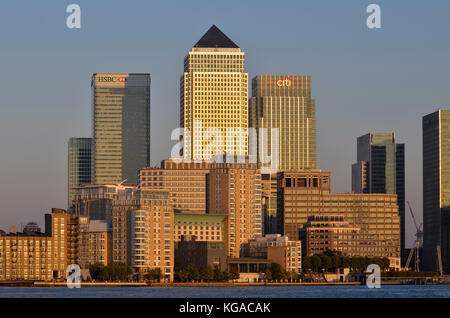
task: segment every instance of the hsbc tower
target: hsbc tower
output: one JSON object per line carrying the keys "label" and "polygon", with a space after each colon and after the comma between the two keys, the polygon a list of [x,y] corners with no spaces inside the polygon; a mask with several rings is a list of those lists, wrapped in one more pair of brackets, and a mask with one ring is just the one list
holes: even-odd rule
{"label": "hsbc tower", "polygon": [[123,184],[137,184],[138,170],[150,165],[150,87],[151,79],[149,73],[94,73],[91,81],[93,120],[92,182],[98,184],[113,184],[120,183],[126,180]]}

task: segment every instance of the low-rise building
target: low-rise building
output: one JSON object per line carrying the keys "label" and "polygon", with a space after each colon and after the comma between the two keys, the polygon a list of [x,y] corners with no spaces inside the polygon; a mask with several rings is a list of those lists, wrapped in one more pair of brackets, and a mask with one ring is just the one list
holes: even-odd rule
{"label": "low-rise building", "polygon": [[181,241],[175,243],[175,258],[182,266],[186,267],[193,263],[198,268],[205,268],[209,266],[213,268],[217,267],[222,271],[226,270],[226,261],[227,255],[224,242],[216,241],[196,241],[195,236],[188,236],[182,236]]}

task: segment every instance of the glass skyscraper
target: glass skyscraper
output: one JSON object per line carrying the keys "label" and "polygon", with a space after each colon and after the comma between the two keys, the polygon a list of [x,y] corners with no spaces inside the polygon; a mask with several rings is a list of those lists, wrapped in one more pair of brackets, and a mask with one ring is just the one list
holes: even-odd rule
{"label": "glass skyscraper", "polygon": [[92,146],[92,138],[70,138],[68,142],[68,207],[71,207],[75,192],[74,188],[79,186],[83,184],[90,184],[92,179],[91,176]]}
{"label": "glass skyscraper", "polygon": [[389,132],[387,133],[369,133],[357,138],[357,163],[352,165],[352,192],[357,193],[376,193],[397,194],[398,200],[400,220],[401,248],[402,261],[404,262],[405,234],[405,144],[400,144],[395,142],[395,132]]}
{"label": "glass skyscraper", "polygon": [[150,165],[150,73],[97,73],[92,76],[91,82],[93,105],[93,183],[100,184],[116,184],[126,180],[124,184],[138,184],[138,170]]}
{"label": "glass skyscraper", "polygon": [[430,270],[435,271],[439,269],[438,260],[438,247],[440,247],[443,270],[446,273],[450,273],[450,110],[439,110],[423,117],[422,122],[423,146],[423,243],[424,254],[422,261],[424,270]]}
{"label": "glass skyscraper", "polygon": [[[184,60],[184,72],[180,80],[180,126],[190,131],[191,141],[185,139],[183,155],[186,160],[195,159],[203,159],[207,160],[219,152],[227,153],[242,156],[247,155],[248,139],[244,134],[238,134],[230,143],[226,142],[227,129],[247,131],[248,125],[248,75],[244,70],[244,52],[217,27],[213,25],[193,47]],[[223,143],[211,137],[210,133],[215,131],[222,133]]]}
{"label": "glass skyscraper", "polygon": [[[249,127],[256,128],[258,132],[258,149],[260,148],[260,144],[267,145],[267,154],[272,149],[271,128],[279,128],[279,170],[316,169],[316,123],[315,98],[311,98],[311,77],[295,75],[291,76],[283,75],[259,75],[252,79],[252,97],[249,102]],[[266,128],[266,134],[259,134],[259,128]],[[261,162],[260,154],[258,150],[258,162]]]}

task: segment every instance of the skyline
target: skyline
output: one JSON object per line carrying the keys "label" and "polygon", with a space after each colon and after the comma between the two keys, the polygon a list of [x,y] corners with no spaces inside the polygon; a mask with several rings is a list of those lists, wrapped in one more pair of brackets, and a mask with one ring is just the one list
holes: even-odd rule
{"label": "skyline", "polygon": [[[96,15],[105,21],[106,12],[113,19],[122,16],[131,20],[131,26],[106,23],[119,35],[124,35],[140,23],[125,14],[144,15],[148,6],[125,7],[124,13],[115,2],[106,8],[83,1],[78,1],[84,13],[84,22],[80,32],[66,29],[63,24],[65,4],[42,5],[39,9],[47,7],[49,19],[34,30],[25,27],[38,21],[36,17],[27,22],[22,12],[17,11],[4,17],[6,10],[2,10],[0,26],[2,30],[20,13],[21,17],[13,25],[26,24],[17,30],[15,38],[5,33],[5,56],[2,60],[6,76],[0,79],[2,112],[0,126],[2,151],[0,214],[0,228],[7,231],[11,223],[17,224],[35,221],[42,227],[43,219],[42,214],[52,207],[65,208],[67,176],[67,141],[69,137],[91,137],[91,113],[89,79],[94,72],[150,72],[153,78],[151,107],[152,165],[169,156],[171,146],[170,131],[178,125],[179,76],[182,72],[182,62],[185,55],[210,25],[217,24],[246,54],[246,70],[250,81],[256,74],[295,74],[312,76],[312,91],[317,100],[318,168],[333,173],[332,186],[333,192],[349,192],[351,188],[351,165],[356,161],[356,138],[368,132],[396,131],[398,141],[406,144],[406,199],[410,200],[417,215],[422,216],[421,145],[421,118],[439,107],[444,108],[449,105],[450,95],[445,81],[450,67],[447,57],[450,50],[449,44],[442,41],[450,22],[438,19],[449,7],[448,3],[440,2],[441,8],[404,8],[400,5],[378,1],[383,11],[383,29],[369,30],[365,28],[365,7],[368,3],[330,5],[327,9],[310,4],[302,4],[309,14],[300,15],[302,26],[307,27],[309,23],[318,28],[312,37],[306,32],[294,42],[289,36],[298,35],[297,30],[286,30],[275,23],[267,27],[260,23],[253,27],[255,16],[236,24],[206,7],[198,11],[209,12],[208,18],[189,29],[170,27],[150,34],[155,47],[137,41],[134,37],[122,39],[124,48],[116,48],[107,34],[103,41],[93,42],[107,27],[90,22]],[[344,13],[343,20],[334,30],[322,21]],[[270,4],[264,6],[265,17],[279,13],[279,21],[290,24],[280,13],[293,14],[280,10],[270,11]],[[411,246],[413,229],[410,216],[407,212],[407,246]],[[419,17],[429,18],[427,28],[422,29],[423,24],[415,25],[409,21]],[[35,32],[46,31],[55,26],[50,37],[40,33],[41,43],[37,43]],[[254,8],[245,3],[246,12],[264,8]],[[24,32],[28,32],[24,38],[28,43],[17,41]],[[424,82],[415,81],[420,75],[428,79]],[[426,36],[427,32],[436,31],[436,37]],[[159,13],[170,9],[161,4]],[[127,50],[127,45],[134,45],[135,50]],[[274,38],[281,30],[287,33]],[[326,35],[323,42],[319,41],[320,35]],[[432,12],[438,17],[426,16]],[[349,32],[348,36],[341,35],[344,31]],[[30,48],[36,49],[31,56]],[[36,10],[36,16],[43,12]],[[384,70],[390,70],[386,77]],[[350,65],[354,66],[344,71]]]}

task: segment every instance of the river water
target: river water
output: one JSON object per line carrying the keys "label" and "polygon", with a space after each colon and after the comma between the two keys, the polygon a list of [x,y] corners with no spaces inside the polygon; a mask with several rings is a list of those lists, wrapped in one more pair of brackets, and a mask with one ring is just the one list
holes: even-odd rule
{"label": "river water", "polygon": [[8,287],[0,287],[0,298],[37,298],[41,297],[56,298],[167,298],[397,298],[404,297],[437,298],[450,298],[450,285],[383,285],[378,289],[370,289],[365,286],[271,286],[245,287],[176,287],[160,288],[132,287],[100,288],[102,287],[73,289],[65,288]]}

